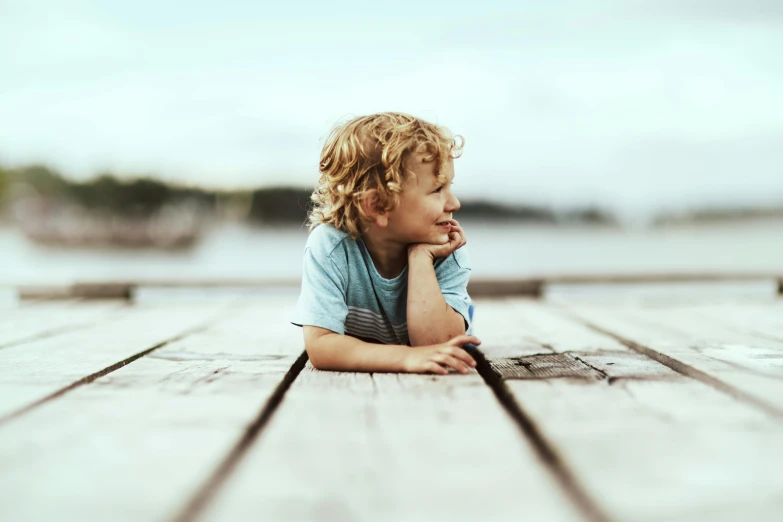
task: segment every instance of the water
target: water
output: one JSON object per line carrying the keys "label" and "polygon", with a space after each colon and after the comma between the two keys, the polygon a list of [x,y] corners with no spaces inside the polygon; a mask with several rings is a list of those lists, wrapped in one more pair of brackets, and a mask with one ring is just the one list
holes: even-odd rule
{"label": "water", "polygon": [[[768,272],[783,273],[783,220],[772,220],[707,226],[693,226],[654,230],[638,229],[632,230],[497,224],[463,222],[476,277],[490,277],[598,273],[670,272]],[[0,228],[0,285],[37,284],[56,284],[87,280],[249,280],[273,278],[293,279],[300,277],[302,252],[308,232],[302,228],[254,228],[237,225],[228,225],[210,231],[196,247],[189,251],[175,252],[144,250],[54,248],[31,244],[14,228]]]}

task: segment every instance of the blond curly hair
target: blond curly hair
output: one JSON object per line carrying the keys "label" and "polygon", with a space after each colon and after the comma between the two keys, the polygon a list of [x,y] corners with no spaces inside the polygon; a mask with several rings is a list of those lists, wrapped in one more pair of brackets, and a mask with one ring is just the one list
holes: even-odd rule
{"label": "blond curly hair", "polygon": [[444,168],[448,161],[461,155],[465,139],[458,135],[454,136],[445,128],[404,113],[384,112],[355,118],[333,128],[327,137],[321,153],[319,170],[321,174],[318,184],[311,196],[313,205],[309,213],[309,230],[321,224],[330,224],[356,239],[362,234],[364,225],[370,221],[361,204],[362,198],[371,190],[377,190],[380,203],[386,211],[391,211],[398,205],[403,183],[415,173],[405,168],[405,160],[411,153],[423,153],[425,162],[435,161],[436,176],[439,183],[445,183]]}

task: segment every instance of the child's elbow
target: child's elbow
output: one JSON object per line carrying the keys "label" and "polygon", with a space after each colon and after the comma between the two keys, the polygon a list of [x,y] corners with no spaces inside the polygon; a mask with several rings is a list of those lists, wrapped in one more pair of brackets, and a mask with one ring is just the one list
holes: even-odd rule
{"label": "child's elbow", "polygon": [[329,362],[328,351],[324,344],[324,339],[328,333],[319,329],[309,327],[305,327],[304,338],[305,349],[311,364],[315,368],[321,370],[325,370],[329,369]]}
{"label": "child's elbow", "polygon": [[329,369],[327,366],[326,360],[322,351],[312,346],[307,346],[306,344],[305,348],[310,362],[312,366],[316,369],[321,370],[325,370]]}

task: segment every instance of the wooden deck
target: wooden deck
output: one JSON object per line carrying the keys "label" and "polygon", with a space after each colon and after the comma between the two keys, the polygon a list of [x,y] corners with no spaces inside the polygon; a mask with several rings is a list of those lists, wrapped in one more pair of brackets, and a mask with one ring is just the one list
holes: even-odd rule
{"label": "wooden deck", "polygon": [[265,290],[138,293],[135,300],[0,301],[0,520],[11,522],[64,520],[129,521],[549,521],[781,521],[783,509],[783,299],[774,296],[707,299],[554,298],[539,300],[507,298],[477,300],[476,333],[483,340],[477,373],[445,376],[335,373],[314,370],[304,356],[300,330],[286,322],[297,294],[281,288]]}

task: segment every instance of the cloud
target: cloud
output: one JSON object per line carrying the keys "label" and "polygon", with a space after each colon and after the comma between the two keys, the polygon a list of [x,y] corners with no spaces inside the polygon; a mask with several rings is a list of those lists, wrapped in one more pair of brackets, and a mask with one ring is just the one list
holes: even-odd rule
{"label": "cloud", "polygon": [[768,197],[783,185],[783,178],[772,167],[782,161],[775,145],[783,128],[783,72],[778,65],[783,33],[748,23],[757,18],[779,19],[777,2],[719,2],[715,12],[706,2],[573,2],[520,6],[515,2],[479,3],[401,5],[391,14],[381,6],[354,3],[320,4],[304,10],[292,5],[228,4],[216,10],[199,7],[182,12],[179,6],[142,1],[121,6],[83,2],[67,10],[52,1],[57,17],[39,17],[39,8],[20,7],[0,20],[0,67],[5,73],[0,100],[0,159],[12,162],[45,161],[82,178],[100,169],[159,172],[167,177],[210,185],[313,184],[323,137],[334,123],[348,116],[389,109],[410,112],[445,125],[468,139],[464,157],[459,161],[456,191],[499,199],[569,203],[602,201],[620,206],[649,209],[673,201],[697,201],[709,197]]}

